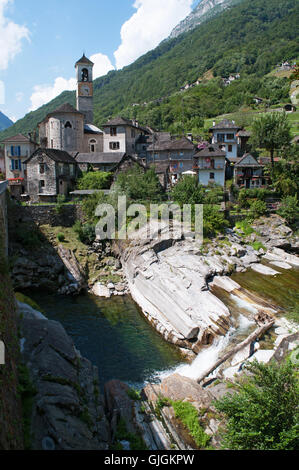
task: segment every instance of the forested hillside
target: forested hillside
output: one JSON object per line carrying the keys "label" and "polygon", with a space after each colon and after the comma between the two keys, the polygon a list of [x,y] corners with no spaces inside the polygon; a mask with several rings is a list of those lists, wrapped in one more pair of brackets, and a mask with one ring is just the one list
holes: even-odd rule
{"label": "forested hillside", "polygon": [[[162,43],[155,49],[144,55],[131,65],[119,71],[113,71],[95,81],[95,123],[100,127],[107,118],[119,114],[130,117],[134,114],[146,124],[166,129],[171,126],[182,127],[182,122],[188,127],[200,128],[202,118],[234,111],[243,104],[250,104],[253,94],[260,94],[273,101],[287,100],[289,86],[286,79],[270,79],[265,77],[278,62],[288,59],[293,59],[299,56],[298,34],[299,4],[298,0],[244,0],[239,4],[234,6],[202,24],[194,30]],[[0,138],[19,132],[29,132],[50,111],[66,100],[74,105],[74,92],[65,92],[47,105],[28,115],[5,132],[0,134]],[[182,94],[171,96],[185,84],[194,82],[200,77],[204,78],[207,71],[213,79],[203,83],[186,94],[186,99],[182,100]],[[241,79],[224,89],[220,78],[236,72],[241,73]],[[152,102],[164,96],[164,102]],[[140,105],[132,107],[133,103]]]}

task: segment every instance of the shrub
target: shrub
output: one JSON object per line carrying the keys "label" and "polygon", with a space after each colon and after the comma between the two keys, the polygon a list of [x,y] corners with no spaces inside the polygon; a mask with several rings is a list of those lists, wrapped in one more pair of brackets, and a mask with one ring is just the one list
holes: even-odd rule
{"label": "shrub", "polygon": [[281,206],[278,211],[277,211],[280,216],[286,219],[287,223],[292,224],[293,224],[298,221],[299,217],[298,199],[296,194],[295,196],[288,196],[282,199]]}
{"label": "shrub", "polygon": [[89,190],[96,189],[101,190],[110,188],[112,181],[112,173],[105,172],[101,171],[91,171],[83,173],[82,177],[78,181],[77,186],[79,190]]}
{"label": "shrub", "polygon": [[219,207],[212,205],[204,205],[203,212],[203,229],[205,237],[213,236],[219,232],[223,232],[225,228],[229,226],[229,222],[225,218],[224,213],[219,210]]}
{"label": "shrub", "polygon": [[261,216],[266,214],[267,210],[267,206],[265,202],[257,199],[250,202],[250,217],[253,219],[255,219]]}
{"label": "shrub", "polygon": [[264,364],[256,361],[246,367],[251,374],[239,387],[239,392],[232,395],[227,395],[215,403],[216,409],[224,414],[226,420],[226,428],[223,437],[223,447],[234,450],[297,450],[299,445],[298,428],[298,376],[295,367],[288,361],[281,365],[276,363]]}
{"label": "shrub", "polygon": [[62,233],[58,233],[57,238],[59,242],[64,242],[65,240],[65,235]]}
{"label": "shrub", "polygon": [[188,430],[191,437],[192,437],[199,448],[206,448],[211,438],[211,437],[206,434],[202,428],[199,421],[199,415],[197,410],[192,404],[188,402],[176,401],[172,401],[171,404],[174,409],[176,418],[178,418]]}
{"label": "shrub", "polygon": [[95,240],[96,236],[95,229],[95,225],[88,223],[84,224],[84,225],[78,221],[77,221],[73,227],[73,229],[77,234],[78,235],[78,239],[83,243],[88,244],[92,244]]}
{"label": "shrub", "polygon": [[66,199],[65,195],[58,195],[57,198],[57,202],[55,206],[55,210],[57,214],[61,214],[63,210],[63,206],[66,200]]}
{"label": "shrub", "polygon": [[174,187],[171,192],[171,198],[176,202],[182,206],[184,204],[203,204],[205,197],[205,192],[204,187],[200,185],[195,177],[191,176],[185,176],[179,180],[179,181]]}

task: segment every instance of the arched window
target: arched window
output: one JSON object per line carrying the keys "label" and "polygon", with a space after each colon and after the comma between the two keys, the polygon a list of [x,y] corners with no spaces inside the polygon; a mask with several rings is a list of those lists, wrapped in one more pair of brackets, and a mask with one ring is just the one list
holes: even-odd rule
{"label": "arched window", "polygon": [[89,142],[90,152],[94,152],[96,151],[96,147],[97,141],[95,139],[91,139]]}
{"label": "arched window", "polygon": [[89,78],[89,76],[88,69],[84,68],[83,67],[81,74],[81,78],[83,82],[88,82]]}
{"label": "arched window", "polygon": [[71,129],[72,128],[72,124],[68,121],[67,121],[64,127],[66,128],[64,129],[70,128]]}

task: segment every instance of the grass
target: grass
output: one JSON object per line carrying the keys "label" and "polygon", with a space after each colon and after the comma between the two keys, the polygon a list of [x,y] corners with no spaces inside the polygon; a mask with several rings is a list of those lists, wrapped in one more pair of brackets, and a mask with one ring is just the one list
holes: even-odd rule
{"label": "grass", "polygon": [[34,309],[42,313],[44,313],[40,306],[33,300],[29,297],[19,292],[16,292],[15,295],[16,298],[19,302],[24,303],[28,305]]}
{"label": "grass", "polygon": [[199,414],[196,408],[192,404],[188,402],[178,401],[170,401],[175,413],[176,418],[179,419],[188,431],[190,435],[194,440],[196,444],[199,448],[203,449],[207,448],[210,441],[211,437],[206,434],[200,424],[199,419]]}
{"label": "grass", "polygon": [[141,435],[128,432],[125,420],[121,417],[120,419],[117,426],[117,431],[115,437],[115,438],[117,442],[112,446],[114,448],[111,450],[123,450],[121,445],[119,441],[128,441],[130,444],[130,449],[133,451],[147,450],[146,446],[141,436]]}

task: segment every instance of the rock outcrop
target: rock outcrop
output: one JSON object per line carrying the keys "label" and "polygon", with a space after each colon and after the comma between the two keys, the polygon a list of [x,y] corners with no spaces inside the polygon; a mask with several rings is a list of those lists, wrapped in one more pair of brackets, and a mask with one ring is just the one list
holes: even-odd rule
{"label": "rock outcrop", "polygon": [[98,371],[88,360],[82,357],[60,323],[48,320],[44,316],[27,305],[19,303],[19,312],[22,332],[21,347],[23,361],[30,372],[31,380],[36,392],[33,402],[31,426],[32,440],[32,449],[40,450],[106,450],[110,441],[110,429],[105,414],[103,398],[100,393]]}

